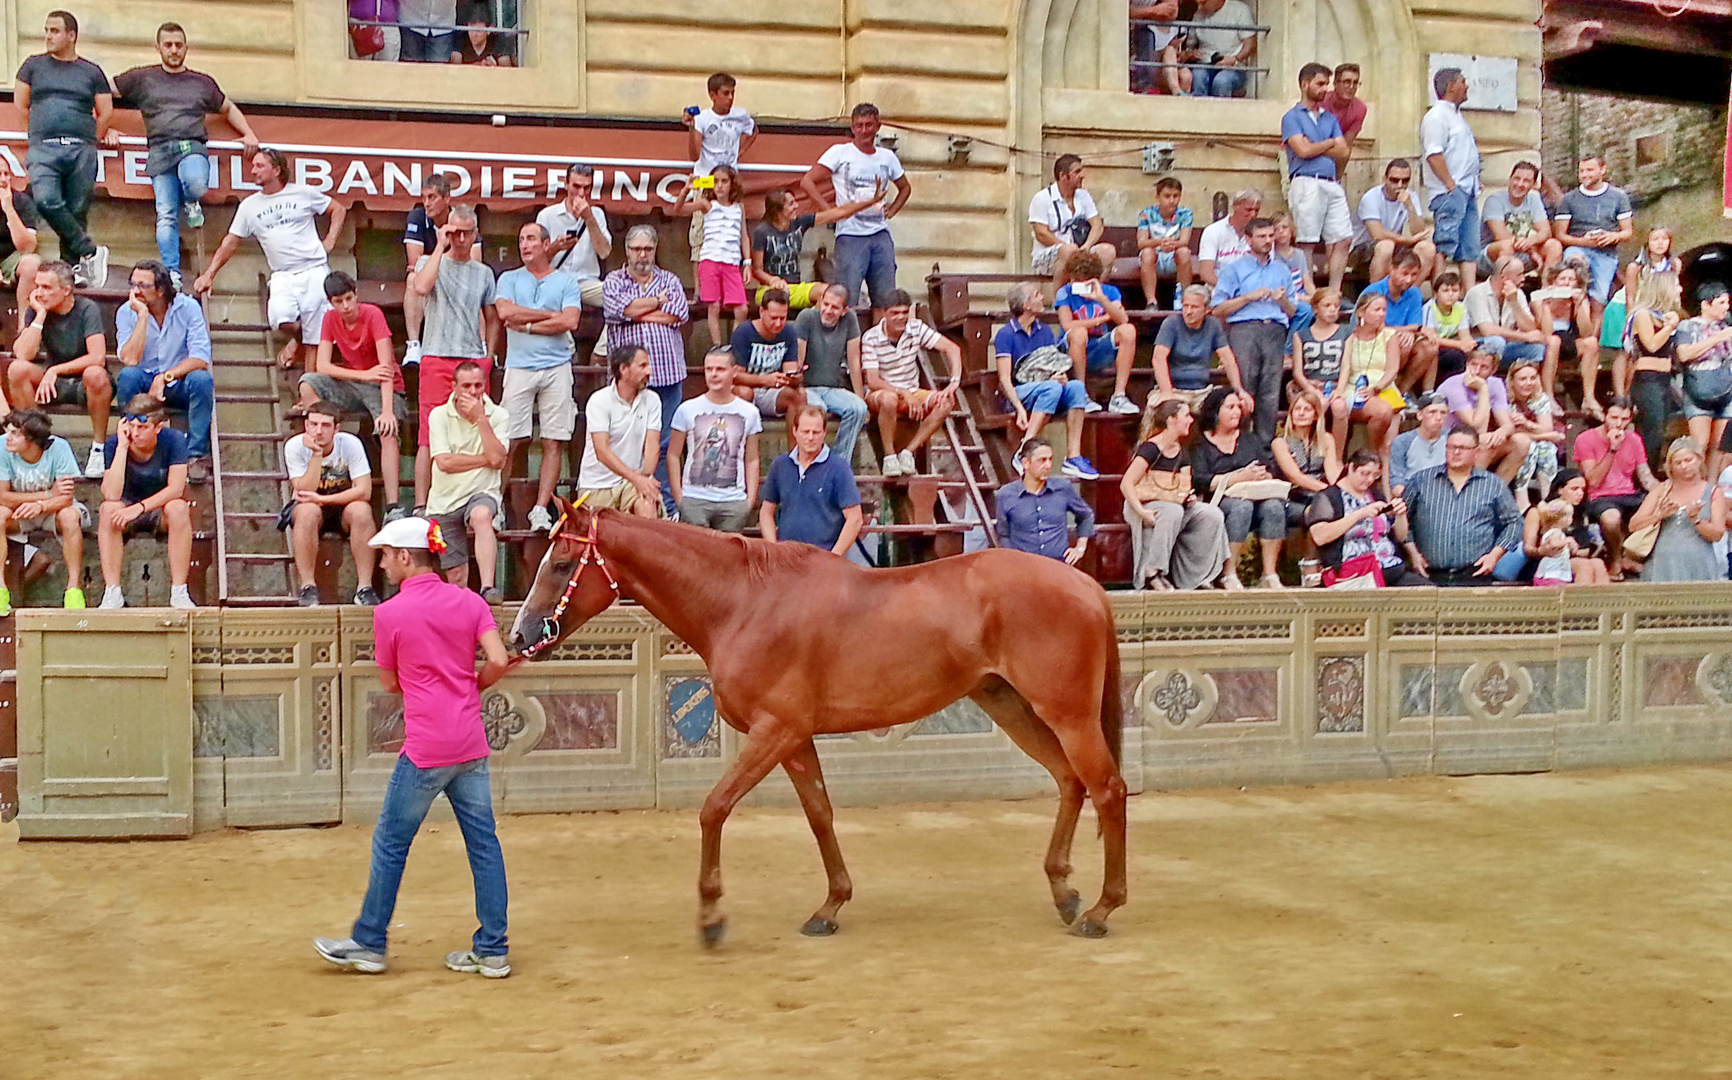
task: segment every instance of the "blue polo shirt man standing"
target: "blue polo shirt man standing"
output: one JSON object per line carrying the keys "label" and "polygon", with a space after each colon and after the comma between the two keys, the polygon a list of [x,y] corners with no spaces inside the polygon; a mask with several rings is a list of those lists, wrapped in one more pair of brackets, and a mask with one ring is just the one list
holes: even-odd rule
{"label": "blue polo shirt man standing", "polygon": [[1297,75],[1302,98],[1282,116],[1281,132],[1290,179],[1288,199],[1293,218],[1296,244],[1307,247],[1319,245],[1328,253],[1330,287],[1340,289],[1354,226],[1346,193],[1338,178],[1338,163],[1346,162],[1351,147],[1336,116],[1325,105],[1333,77],[1330,68],[1314,62],[1305,64]]}
{"label": "blue polo shirt man standing", "polygon": [[857,487],[849,464],[825,446],[825,412],[816,406],[802,405],[791,411],[790,422],[795,449],[773,460],[761,489],[760,528],[765,540],[800,541],[844,555],[860,532],[863,518]]}
{"label": "blue polo shirt man standing", "polygon": [[1243,384],[1255,399],[1254,429],[1261,446],[1270,446],[1275,433],[1280,389],[1289,325],[1297,310],[1297,293],[1288,264],[1272,256],[1274,224],[1269,218],[1256,218],[1247,225],[1246,235],[1252,252],[1221,267],[1213,298],[1214,314],[1225,319],[1228,342],[1239,365]]}

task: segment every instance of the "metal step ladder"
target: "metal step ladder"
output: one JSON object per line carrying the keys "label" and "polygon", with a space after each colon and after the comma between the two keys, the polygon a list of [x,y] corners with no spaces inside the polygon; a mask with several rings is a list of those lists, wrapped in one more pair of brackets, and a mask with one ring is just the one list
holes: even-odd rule
{"label": "metal step ladder", "polygon": [[[970,380],[966,373],[959,387],[958,402],[944,421],[943,432],[957,464],[963,483],[962,488],[946,487],[939,491],[939,503],[948,522],[976,524],[983,531],[990,547],[999,545],[992,494],[1009,479],[1000,477],[995,458],[975,420],[973,404],[963,396],[969,393]],[[935,389],[942,384],[928,356],[922,351],[918,359],[924,381]]]}

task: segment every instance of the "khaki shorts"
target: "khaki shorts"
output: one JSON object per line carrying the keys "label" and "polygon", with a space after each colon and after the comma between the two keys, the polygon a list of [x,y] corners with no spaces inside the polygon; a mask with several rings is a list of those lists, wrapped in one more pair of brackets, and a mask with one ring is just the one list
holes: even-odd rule
{"label": "khaki shorts", "polygon": [[600,308],[604,306],[604,282],[598,278],[586,278],[579,281],[581,303],[583,307]]}
{"label": "khaki shorts", "polygon": [[536,417],[540,419],[541,439],[565,442],[572,438],[575,430],[577,411],[574,395],[574,374],[570,365],[564,363],[545,369],[505,368],[501,403],[510,416],[505,437],[511,440],[526,439],[532,436]]}
{"label": "khaki shorts", "polygon": [[[578,492],[579,497],[584,499],[583,505],[589,509],[613,509],[623,512],[632,512],[640,500],[638,489],[628,481],[608,488],[581,488]],[[656,508],[658,517],[661,516],[662,508],[658,503]]]}
{"label": "khaki shorts", "polygon": [[1170,392],[1164,393],[1157,392],[1157,400],[1178,400],[1184,402],[1191,413],[1196,413],[1204,400],[1216,387],[1212,386],[1194,390],[1175,389]]}
{"label": "khaki shorts", "polygon": [[16,283],[17,270],[24,256],[21,252],[15,250],[0,262],[0,284],[11,285]]}

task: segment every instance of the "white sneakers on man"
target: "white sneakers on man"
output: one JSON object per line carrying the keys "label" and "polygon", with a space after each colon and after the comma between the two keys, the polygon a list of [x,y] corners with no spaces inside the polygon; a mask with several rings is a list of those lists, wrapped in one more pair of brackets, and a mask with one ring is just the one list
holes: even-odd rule
{"label": "white sneakers on man", "polygon": [[123,590],[117,586],[106,587],[99,609],[115,610],[125,608],[125,600]]}
{"label": "white sneakers on man", "polygon": [[106,470],[106,462],[102,442],[93,442],[84,471],[84,477],[91,479],[100,479]]}

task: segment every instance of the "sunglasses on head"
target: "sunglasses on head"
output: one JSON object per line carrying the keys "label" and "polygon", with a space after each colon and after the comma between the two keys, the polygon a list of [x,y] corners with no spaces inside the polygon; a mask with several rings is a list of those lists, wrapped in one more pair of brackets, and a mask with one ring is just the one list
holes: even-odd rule
{"label": "sunglasses on head", "polygon": [[126,414],[121,418],[125,421],[140,423],[154,423],[156,419],[154,415],[137,414]]}

